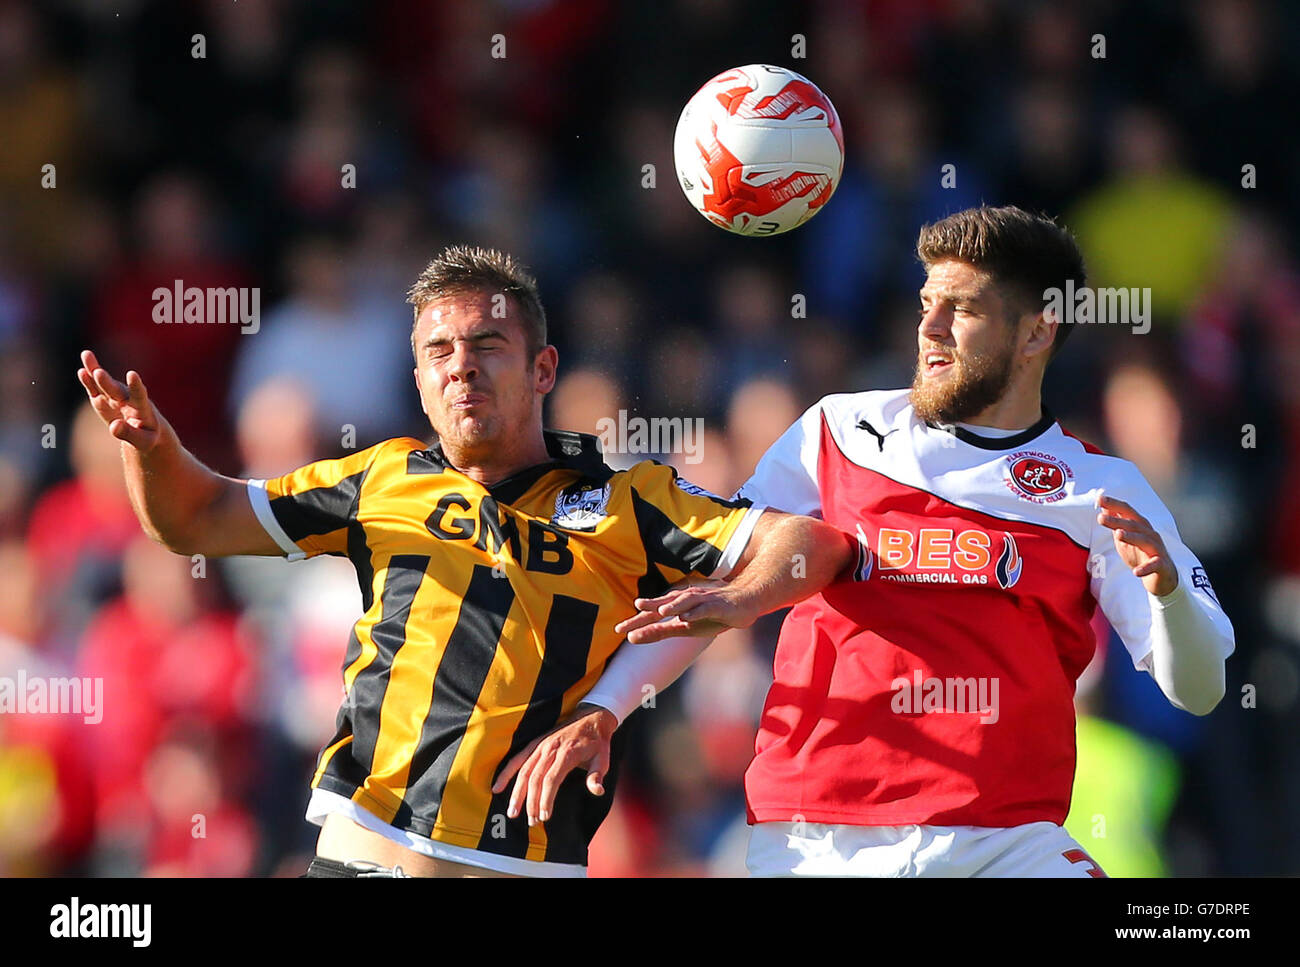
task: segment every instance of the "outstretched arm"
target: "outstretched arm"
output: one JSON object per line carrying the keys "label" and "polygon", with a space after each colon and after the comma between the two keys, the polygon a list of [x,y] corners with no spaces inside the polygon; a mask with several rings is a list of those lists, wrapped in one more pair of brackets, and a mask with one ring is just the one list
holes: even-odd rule
{"label": "outstretched arm", "polygon": [[280,556],[284,553],[258,521],[247,496],[246,481],[220,475],[207,468],[182,446],[175,432],[150,400],[140,374],[129,370],[123,384],[101,367],[92,351],[84,350],[78,377],[94,408],[114,438],[120,441],[128,494],[145,534],[176,553],[215,556],[245,554]]}
{"label": "outstretched arm", "polygon": [[1146,518],[1127,502],[1103,494],[1099,499],[1098,522],[1111,530],[1116,552],[1135,577],[1139,577],[1151,600],[1151,633],[1150,672],[1164,694],[1176,706],[1199,716],[1210,713],[1225,694],[1224,646],[1222,636],[1212,620],[1187,591],[1161,535]]}
{"label": "outstretched arm", "polygon": [[821,590],[856,560],[857,548],[854,538],[819,520],[767,509],[760,518],[737,567],[737,573],[723,583],[716,582],[674,590],[654,599],[638,598],[633,603],[640,612],[614,628],[635,645],[681,636],[714,636],[728,627],[745,628],[760,616],[797,602]]}

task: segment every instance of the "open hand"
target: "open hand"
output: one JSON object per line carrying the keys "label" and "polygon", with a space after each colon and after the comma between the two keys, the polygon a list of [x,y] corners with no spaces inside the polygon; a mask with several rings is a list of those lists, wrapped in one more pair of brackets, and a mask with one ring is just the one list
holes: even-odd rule
{"label": "open hand", "polygon": [[1112,529],[1116,549],[1123,561],[1143,583],[1148,593],[1162,597],[1173,592],[1178,587],[1178,574],[1160,535],[1145,518],[1126,502],[1103,494],[1098,499],[1099,512],[1098,522]]}
{"label": "open hand", "polygon": [[748,603],[748,594],[733,584],[716,579],[670,590],[660,597],[635,599],[633,604],[640,612],[615,626],[615,632],[625,636],[631,644],[651,643],[672,637],[712,637],[730,628],[744,628],[752,624],[759,615]]}
{"label": "open hand", "polygon": [[113,436],[145,453],[156,445],[160,437],[159,421],[157,413],[149,399],[141,377],[133,370],[127,372],[125,384],[117,380],[101,367],[92,351],[84,349],[80,356],[83,364],[77,375],[96,412],[105,423]]}
{"label": "open hand", "polygon": [[604,795],[603,779],[610,766],[612,736],[618,724],[613,714],[603,707],[580,704],[572,716],[545,735],[534,740],[517,754],[504,766],[492,788],[494,795],[503,792],[514,776],[515,781],[507,811],[508,818],[515,818],[526,807],[529,825],[547,821],[553,811],[555,797],[563,781],[574,768],[588,769],[586,785],[591,795]]}

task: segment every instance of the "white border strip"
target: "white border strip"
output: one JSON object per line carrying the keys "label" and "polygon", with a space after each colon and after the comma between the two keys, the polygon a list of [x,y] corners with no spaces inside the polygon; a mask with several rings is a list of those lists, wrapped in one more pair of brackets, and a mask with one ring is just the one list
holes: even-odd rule
{"label": "white border strip", "polygon": [[271,508],[269,497],[265,487],[266,481],[262,479],[249,479],[247,483],[250,502],[256,517],[266,531],[285,553],[289,561],[303,560],[307,554],[293,542],[278,523]]}
{"label": "white border strip", "polygon": [[389,825],[348,798],[327,790],[313,789],[306,813],[306,820],[320,826],[328,814],[340,814],[365,828],[418,853],[438,859],[489,869],[496,871],[534,877],[564,878],[585,877],[588,869],[583,865],[528,860],[500,855],[439,842]]}
{"label": "white border strip", "polygon": [[725,578],[729,576],[742,556],[760,516],[768,509],[766,505],[754,505],[747,509],[745,515],[731,537],[715,569],[708,577],[714,578]]}

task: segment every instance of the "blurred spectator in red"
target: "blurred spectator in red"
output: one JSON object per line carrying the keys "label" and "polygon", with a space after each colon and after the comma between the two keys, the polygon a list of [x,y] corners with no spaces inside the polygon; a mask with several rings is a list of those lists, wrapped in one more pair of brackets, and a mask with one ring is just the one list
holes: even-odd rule
{"label": "blurred spectator in red", "polygon": [[213,608],[206,561],[176,556],[141,535],[127,549],[123,564],[123,597],[104,605],[87,629],[79,674],[103,680],[104,715],[89,739],[94,770],[97,844],[110,871],[137,868],[144,860],[151,814],[145,767],[173,720],[193,716],[228,737],[237,736],[251,717],[254,684],[252,646],[240,629],[236,615]]}
{"label": "blurred spectator in red", "polygon": [[245,877],[252,874],[258,846],[257,828],[249,811],[224,789],[218,749],[219,737],[210,729],[186,723],[178,727],[151,753],[145,769],[145,783],[153,813],[144,876]]}
{"label": "blurred spectator in red", "polygon": [[122,552],[129,543],[141,535],[140,525],[131,507],[124,482],[119,443],[108,434],[102,422],[88,402],[82,404],[69,431],[70,462],[75,476],[44,491],[32,508],[26,541],[39,573],[43,593],[60,604],[56,618],[65,636],[79,632],[93,608],[116,580]]}
{"label": "blurred spectator in red", "polygon": [[657,862],[663,846],[662,838],[663,834],[640,792],[629,786],[620,785],[620,791],[612,805],[610,811],[590,844],[588,854],[588,877],[635,877],[653,875],[661,870]]}
{"label": "blurred spectator in red", "polygon": [[[206,194],[196,179],[183,173],[157,176],[142,191],[135,205],[137,240],[134,256],[106,282],[97,296],[87,332],[106,367],[115,372],[138,370],[149,388],[150,395],[186,445],[200,459],[218,468],[231,466],[229,427],[224,417],[231,363],[240,340],[256,337],[238,324],[209,321],[193,324],[181,321],[182,306],[172,306],[173,324],[156,322],[155,289],[173,290],[178,279],[185,289],[245,289],[250,282],[244,269],[221,253]],[[251,291],[243,299],[251,306]]]}

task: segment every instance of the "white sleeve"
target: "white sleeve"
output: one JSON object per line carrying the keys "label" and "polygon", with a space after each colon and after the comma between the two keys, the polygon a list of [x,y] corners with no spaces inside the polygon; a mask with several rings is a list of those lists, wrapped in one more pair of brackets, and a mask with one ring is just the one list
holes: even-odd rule
{"label": "white sleeve", "polygon": [[822,419],[822,405],[820,401],[811,407],[773,443],[760,460],[751,477],[737,492],[736,496],[749,499],[756,505],[767,506],[789,513],[822,518],[821,501],[817,475]]}
{"label": "white sleeve", "polygon": [[297,561],[306,558],[306,552],[299,548],[285,532],[276,519],[272,510],[264,479],[248,479],[247,490],[251,505],[257,519],[267,533],[279,546],[289,561]]}
{"label": "white sleeve", "polygon": [[[1134,467],[1131,477],[1106,492],[1132,505],[1160,535],[1178,573],[1179,585],[1187,599],[1180,604],[1178,590],[1164,599],[1154,598],[1124,562],[1116,549],[1112,529],[1093,521],[1089,563],[1091,589],[1105,616],[1122,641],[1135,667],[1152,673],[1169,698],[1178,701],[1168,690],[1168,661],[1172,655],[1209,655],[1220,663],[1235,650],[1234,630],[1213,592],[1203,566],[1181,540],[1171,514]],[[1165,660],[1160,674],[1155,674],[1154,665]]]}
{"label": "white sleeve", "polygon": [[650,695],[656,695],[675,681],[715,639],[698,637],[678,637],[647,644],[632,644],[625,641],[615,652],[598,681],[580,701],[606,708],[614,714],[620,724]]}
{"label": "white sleeve", "polygon": [[725,548],[716,568],[709,576],[712,578],[723,579],[729,578],[739,562],[751,538],[758,521],[767,508],[760,505],[755,505],[748,508]]}
{"label": "white sleeve", "polygon": [[1218,630],[1205,611],[1196,605],[1180,578],[1180,583],[1171,594],[1161,597],[1149,595],[1152,614],[1151,650],[1146,660],[1149,671],[1167,697],[1178,706],[1195,714],[1204,714],[1212,710],[1226,692],[1225,671]]}

